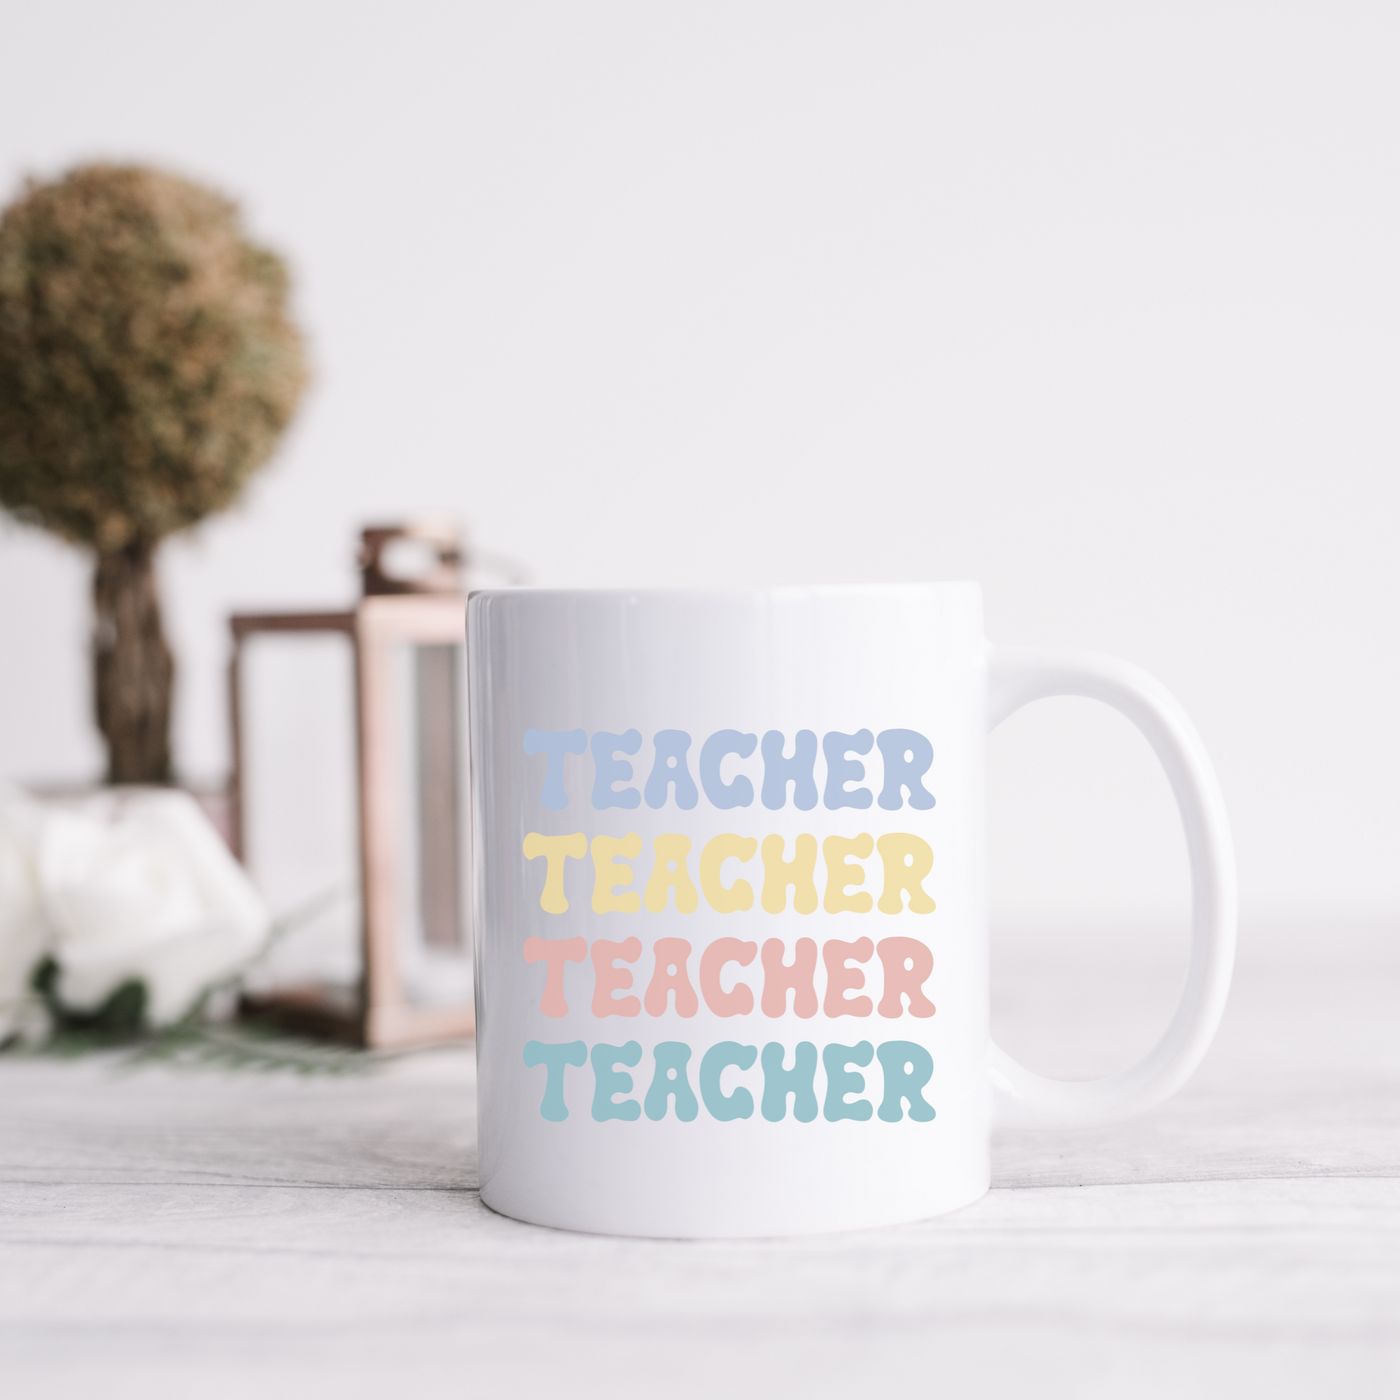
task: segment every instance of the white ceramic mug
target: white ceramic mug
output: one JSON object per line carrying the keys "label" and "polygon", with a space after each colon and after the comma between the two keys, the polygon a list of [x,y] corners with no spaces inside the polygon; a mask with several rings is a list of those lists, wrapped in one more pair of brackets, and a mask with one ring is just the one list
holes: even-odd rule
{"label": "white ceramic mug", "polygon": [[[867,1227],[927,1217],[971,1203],[988,1189],[992,1094],[1023,1117],[1049,1124],[1107,1121],[1147,1109],[1176,1091],[1200,1061],[1221,1017],[1233,962],[1236,897],[1231,839],[1216,779],[1191,722],[1161,685],[1130,664],[1093,654],[1028,652],[988,646],[975,583],[715,592],[497,590],[472,595],[468,619],[481,1198],[493,1209],[526,1221],[587,1231],[670,1237],[763,1236]],[[1168,774],[1185,825],[1194,892],[1191,971],[1170,1027],[1142,1064],[1104,1080],[1076,1083],[1039,1078],[990,1042],[983,739],[999,721],[1030,700],[1049,695],[1087,695],[1114,705],[1144,732]]]}

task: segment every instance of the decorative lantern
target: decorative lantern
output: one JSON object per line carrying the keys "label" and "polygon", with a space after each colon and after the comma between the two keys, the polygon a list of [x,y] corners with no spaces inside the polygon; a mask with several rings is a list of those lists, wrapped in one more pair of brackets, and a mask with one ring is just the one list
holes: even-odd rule
{"label": "decorative lantern", "polygon": [[[359,557],[364,596],[350,611],[241,614],[231,617],[232,824],[236,851],[245,861],[253,853],[256,774],[249,745],[257,737],[257,718],[249,715],[248,668],[255,638],[323,635],[348,640],[353,668],[360,966],[357,986],[303,983],[260,988],[243,996],[244,1010],[372,1047],[395,1047],[470,1036],[475,1025],[470,988],[470,931],[466,888],[465,598],[462,555],[456,530],[438,523],[365,529]],[[423,987],[423,968],[450,969],[436,989]],[[397,566],[405,551],[419,554],[419,569],[406,573]],[[314,740],[315,709],[304,737]]]}

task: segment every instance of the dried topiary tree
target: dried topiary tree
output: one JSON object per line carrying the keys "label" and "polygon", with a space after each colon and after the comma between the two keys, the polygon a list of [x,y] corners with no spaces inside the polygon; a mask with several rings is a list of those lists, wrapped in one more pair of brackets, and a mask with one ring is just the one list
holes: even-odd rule
{"label": "dried topiary tree", "polygon": [[95,551],[94,675],[97,722],[106,741],[110,782],[167,782],[172,777],[169,736],[173,662],[163,633],[153,561],[160,540],[228,506],[267,458],[295,409],[306,380],[302,339],[287,315],[288,277],[279,257],[245,239],[235,205],[205,187],[145,168],[95,164],[76,169],[52,184],[30,183],[0,218],[0,503],[17,517]]}

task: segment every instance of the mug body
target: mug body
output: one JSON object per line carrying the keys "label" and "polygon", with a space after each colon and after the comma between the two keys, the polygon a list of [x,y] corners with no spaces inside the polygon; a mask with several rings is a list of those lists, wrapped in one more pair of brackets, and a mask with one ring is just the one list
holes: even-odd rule
{"label": "mug body", "polygon": [[928,1217],[972,1202],[989,1186],[988,1006],[984,836],[985,646],[976,584],[715,591],[502,590],[473,594],[468,610],[481,1198],[493,1209],[525,1221],[586,1231],[666,1237],[765,1236],[868,1227]]}

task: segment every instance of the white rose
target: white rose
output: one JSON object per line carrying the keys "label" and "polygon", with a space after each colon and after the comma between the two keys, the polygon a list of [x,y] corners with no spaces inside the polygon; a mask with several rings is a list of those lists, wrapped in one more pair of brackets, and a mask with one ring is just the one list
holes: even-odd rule
{"label": "white rose", "polygon": [[32,1023],[37,1001],[31,989],[31,976],[47,950],[48,937],[40,903],[34,866],[34,854],[40,815],[35,805],[14,791],[0,788],[0,1045]]}
{"label": "white rose", "polygon": [[39,893],[59,969],[56,991],[61,1003],[76,1010],[96,1011],[120,984],[135,979],[146,985],[146,1019],[154,1026],[168,1026],[186,1015],[210,986],[237,971],[263,946],[270,924],[269,913],[238,863],[190,796],[170,789],[115,790],[46,812],[40,830],[36,859]]}

